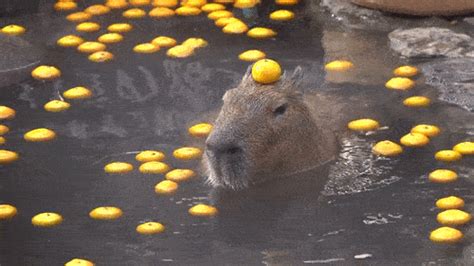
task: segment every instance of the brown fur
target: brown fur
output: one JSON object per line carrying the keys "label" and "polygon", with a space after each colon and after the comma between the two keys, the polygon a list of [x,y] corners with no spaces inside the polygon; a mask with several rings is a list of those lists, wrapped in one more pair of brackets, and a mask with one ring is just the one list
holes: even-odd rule
{"label": "brown fur", "polygon": [[238,190],[274,178],[290,175],[299,172],[314,168],[330,160],[337,154],[337,142],[332,127],[328,126],[327,113],[318,110],[318,106],[309,107],[298,88],[298,84],[302,77],[302,70],[298,67],[290,78],[283,77],[278,83],[270,85],[255,84],[248,70],[239,86],[226,92],[223,98],[223,106],[214,124],[214,128],[206,142],[206,148],[203,162],[208,174],[208,182],[215,187],[224,187]]}

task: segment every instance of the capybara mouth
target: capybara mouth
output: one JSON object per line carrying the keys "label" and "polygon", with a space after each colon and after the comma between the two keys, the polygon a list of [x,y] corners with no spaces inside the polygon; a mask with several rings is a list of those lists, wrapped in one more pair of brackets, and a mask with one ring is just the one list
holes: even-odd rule
{"label": "capybara mouth", "polygon": [[248,187],[249,181],[247,174],[247,165],[245,162],[245,156],[242,154],[221,154],[217,155],[211,151],[207,150],[206,149],[204,159],[205,167],[207,168],[208,176],[207,182],[215,187],[220,187],[229,188],[234,190],[243,189]]}

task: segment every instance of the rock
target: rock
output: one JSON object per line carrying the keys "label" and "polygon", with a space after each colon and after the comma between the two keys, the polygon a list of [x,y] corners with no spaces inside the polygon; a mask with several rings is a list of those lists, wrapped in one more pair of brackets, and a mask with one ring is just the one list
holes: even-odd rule
{"label": "rock", "polygon": [[474,50],[474,46],[472,38],[465,34],[456,33],[446,28],[429,27],[425,28],[397,29],[389,34],[390,44],[391,48],[403,56],[408,57],[437,57],[441,56],[450,57],[459,57],[467,55]]}
{"label": "rock", "polygon": [[466,17],[468,18],[464,18],[464,20],[465,22],[470,24],[473,25],[474,25],[474,17]]}
{"label": "rock", "polygon": [[459,106],[472,112],[474,111],[474,70],[474,58],[450,58],[452,59],[435,60],[424,63],[419,66],[423,73],[426,79],[425,83],[438,89],[439,93],[439,99]]}

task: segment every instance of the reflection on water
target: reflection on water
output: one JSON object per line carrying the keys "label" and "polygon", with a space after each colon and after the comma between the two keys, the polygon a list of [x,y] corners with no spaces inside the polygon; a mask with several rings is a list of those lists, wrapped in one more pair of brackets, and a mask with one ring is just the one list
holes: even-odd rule
{"label": "reflection on water", "polygon": [[343,59],[351,61],[356,66],[348,72],[342,74],[338,73],[326,73],[326,81],[333,83],[349,83],[365,85],[383,85],[390,76],[394,66],[398,64],[398,59],[387,50],[387,39],[381,38],[380,34],[367,32],[337,29],[326,29],[323,33],[322,43],[325,53],[324,57],[326,62]]}
{"label": "reflection on water", "polygon": [[[426,174],[434,168],[446,166],[432,159],[434,152],[472,136],[472,113],[436,100],[430,109],[407,109],[400,104],[403,99],[414,94],[428,95],[435,99],[438,93],[419,78],[417,87],[412,92],[392,92],[382,88],[392,69],[403,62],[389,54],[385,34],[340,28],[326,15],[296,7],[298,20],[291,23],[268,23],[280,33],[276,40],[257,41],[237,36],[225,36],[205,18],[178,18],[157,23],[149,20],[132,22],[136,29],[125,36],[124,42],[109,48],[117,56],[115,62],[105,65],[90,63],[83,55],[56,47],[54,43],[58,37],[74,32],[73,26],[47,7],[38,15],[7,18],[4,23],[14,22],[27,26],[29,33],[24,37],[41,49],[46,48],[44,63],[58,65],[63,71],[63,77],[57,81],[45,84],[24,78],[26,82],[2,88],[0,103],[17,109],[17,118],[7,123],[11,128],[5,148],[19,151],[23,159],[9,167],[0,166],[0,202],[9,202],[17,206],[21,213],[11,222],[0,224],[0,245],[0,265],[59,265],[74,257],[86,257],[101,265],[152,265],[170,263],[181,265],[244,264],[290,265],[307,264],[355,264],[357,259],[367,259],[369,263],[382,265],[435,263],[446,264],[472,262],[472,245],[469,237],[463,245],[448,247],[435,246],[427,240],[428,232],[436,227],[434,201],[441,196],[455,194],[466,199],[468,209],[472,209],[472,157],[450,166],[460,173],[461,181],[443,186],[427,183]],[[325,166],[238,193],[211,189],[203,184],[203,176],[181,185],[178,193],[171,197],[156,197],[152,188],[163,176],[145,176],[136,171],[128,175],[112,176],[103,174],[102,167],[107,161],[134,161],[134,151],[146,149],[163,149],[169,156],[174,148],[184,145],[203,145],[202,141],[191,139],[185,131],[194,122],[212,121],[225,91],[238,83],[248,64],[235,59],[241,51],[252,48],[261,49],[289,70],[300,64],[306,72],[304,83],[308,98],[314,93],[324,92],[335,96],[326,98],[325,105],[337,105],[327,117],[343,125],[349,120],[367,116],[377,119],[388,128],[371,135],[360,135],[341,129],[341,148],[336,160]],[[387,139],[397,140],[417,123],[435,123],[443,129],[443,133],[423,149],[407,149],[399,158],[383,159],[370,154],[371,145],[378,140]],[[156,35],[169,35],[181,41],[189,37],[203,37],[211,44],[192,57],[184,60],[170,60],[163,53],[145,57],[130,53],[134,44],[148,40]],[[73,102],[73,107],[65,113],[55,114],[43,112],[42,105],[66,89],[78,85],[90,87],[95,95],[90,101]],[[31,227],[30,218],[35,214],[47,210],[64,214],[65,220],[60,227],[45,230]],[[90,220],[86,214],[94,207],[108,204],[121,207],[126,215],[112,223]],[[50,143],[28,144],[21,140],[23,132],[36,127],[49,127],[58,133],[58,139]],[[356,68],[349,76],[324,76],[323,61],[344,58],[354,61]],[[221,212],[215,219],[201,219],[187,215],[188,207],[201,202],[216,204]],[[162,221],[168,229],[164,234],[150,237],[135,234],[135,225],[150,220]],[[167,162],[174,167],[199,168],[199,162],[180,162],[168,156]],[[274,5],[265,5],[257,14],[256,24],[260,23]],[[104,25],[121,20],[118,14],[110,18],[96,18]],[[472,228],[464,231],[472,238]],[[323,107],[315,101],[314,108]],[[94,40],[95,33],[86,36]]]}

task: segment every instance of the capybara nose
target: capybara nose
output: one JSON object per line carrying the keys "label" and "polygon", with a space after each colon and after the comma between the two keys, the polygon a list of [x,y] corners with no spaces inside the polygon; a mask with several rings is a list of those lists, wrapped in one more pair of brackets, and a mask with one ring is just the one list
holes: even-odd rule
{"label": "capybara nose", "polygon": [[237,145],[237,144],[230,142],[221,142],[207,141],[206,144],[206,149],[210,152],[214,154],[215,156],[224,155],[236,155],[242,152],[242,148]]}

